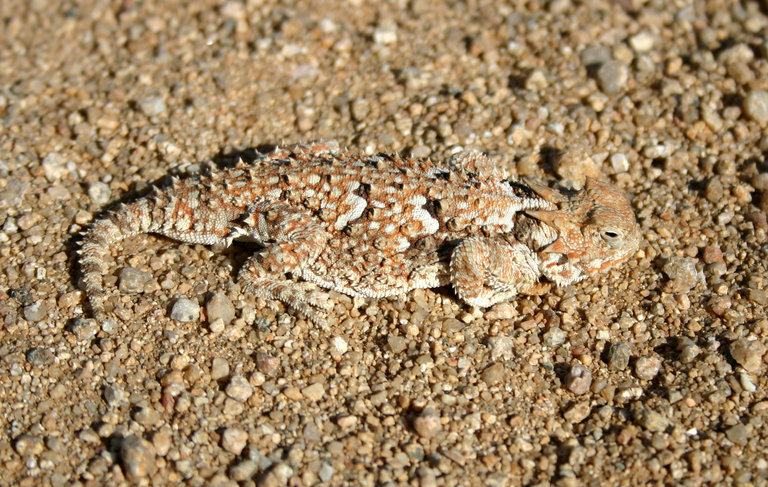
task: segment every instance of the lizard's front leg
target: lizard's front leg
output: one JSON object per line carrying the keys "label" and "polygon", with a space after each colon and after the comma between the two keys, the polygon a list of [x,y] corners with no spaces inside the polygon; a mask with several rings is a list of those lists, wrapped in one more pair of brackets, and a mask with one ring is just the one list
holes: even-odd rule
{"label": "lizard's front leg", "polygon": [[319,310],[322,306],[320,297],[315,285],[294,280],[301,269],[314,261],[323,250],[329,236],[319,221],[304,209],[298,209],[281,202],[262,202],[252,206],[243,221],[244,227],[237,229],[238,236],[246,236],[254,239],[266,246],[264,250],[250,257],[240,270],[238,277],[245,291],[266,299],[276,299],[303,314],[316,324],[324,322],[324,314]]}
{"label": "lizard's front leg", "polygon": [[478,238],[463,239],[454,250],[450,260],[450,279],[456,293],[464,301],[473,306],[486,307],[510,299],[518,294],[536,294],[540,286],[539,279],[541,275],[538,257],[532,249],[522,243],[514,241],[510,242],[501,237],[485,238]]}

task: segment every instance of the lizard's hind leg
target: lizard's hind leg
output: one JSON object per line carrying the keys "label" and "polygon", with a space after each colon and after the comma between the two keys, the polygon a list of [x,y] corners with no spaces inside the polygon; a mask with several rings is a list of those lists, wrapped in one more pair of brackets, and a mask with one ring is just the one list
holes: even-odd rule
{"label": "lizard's hind leg", "polygon": [[278,202],[263,202],[252,206],[243,222],[248,235],[266,246],[264,250],[251,256],[242,267],[238,276],[245,292],[267,299],[278,300],[303,314],[316,324],[321,324],[325,318],[322,310],[322,300],[318,293],[314,284],[296,281],[295,276],[299,275],[302,268],[312,263],[324,249],[329,236],[318,219],[303,209],[296,209],[284,203]]}

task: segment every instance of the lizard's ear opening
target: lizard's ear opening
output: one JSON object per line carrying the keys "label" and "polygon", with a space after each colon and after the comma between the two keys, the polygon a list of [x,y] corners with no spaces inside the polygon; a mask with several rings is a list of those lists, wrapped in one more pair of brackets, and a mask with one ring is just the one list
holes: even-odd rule
{"label": "lizard's ear opening", "polygon": [[562,193],[547,186],[530,180],[526,178],[525,183],[536,193],[541,197],[547,201],[551,203],[556,204],[564,202],[566,198]]}

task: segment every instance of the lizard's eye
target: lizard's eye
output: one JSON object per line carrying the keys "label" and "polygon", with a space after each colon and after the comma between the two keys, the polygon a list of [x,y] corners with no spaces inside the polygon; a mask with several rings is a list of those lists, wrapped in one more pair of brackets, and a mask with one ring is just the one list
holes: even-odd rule
{"label": "lizard's eye", "polygon": [[618,232],[611,230],[601,230],[601,236],[603,240],[611,246],[616,246],[620,244],[620,237]]}

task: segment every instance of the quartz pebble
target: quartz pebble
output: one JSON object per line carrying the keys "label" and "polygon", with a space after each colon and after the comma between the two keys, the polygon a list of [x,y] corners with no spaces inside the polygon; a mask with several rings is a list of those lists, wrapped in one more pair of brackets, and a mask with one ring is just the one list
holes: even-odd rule
{"label": "quartz pebble", "polygon": [[209,322],[213,322],[217,320],[222,320],[224,325],[229,324],[235,317],[235,309],[233,303],[225,293],[219,292],[215,292],[206,303],[206,315]]}
{"label": "quartz pebble", "polygon": [[584,365],[576,363],[571,367],[565,379],[565,384],[568,389],[575,394],[580,395],[588,392],[592,383],[592,374]]}
{"label": "quartz pebble", "polygon": [[603,91],[608,94],[617,94],[623,90],[628,80],[629,71],[627,66],[623,62],[612,60],[604,63],[597,69],[597,81]]}
{"label": "quartz pebble", "polygon": [[673,256],[663,265],[662,269],[669,280],[666,287],[667,292],[678,293],[685,293],[691,290],[698,282],[698,273],[696,269],[694,259],[690,258]]}
{"label": "quartz pebble", "polygon": [[763,124],[768,124],[768,91],[758,90],[754,90],[747,93],[743,103],[743,108],[745,115],[756,122]]}
{"label": "quartz pebble", "polygon": [[132,267],[125,267],[120,270],[118,276],[118,289],[123,293],[138,293],[143,292],[146,284],[152,279],[152,275]]}
{"label": "quartz pebble", "polygon": [[88,188],[88,195],[93,205],[102,206],[109,202],[111,195],[111,190],[108,184],[98,181],[97,181],[90,184]]}
{"label": "quartz pebble", "polygon": [[227,451],[236,455],[239,455],[245,447],[248,440],[248,433],[240,429],[231,427],[225,429],[222,433],[222,440],[221,438],[222,447]]}
{"label": "quartz pebble", "polygon": [[741,338],[734,341],[730,344],[730,353],[734,360],[745,369],[750,372],[756,372],[760,370],[765,352],[765,347],[759,340],[749,340],[745,338]]}
{"label": "quartz pebble", "polygon": [[179,298],[174,304],[171,311],[171,318],[181,322],[191,322],[199,320],[200,310],[200,306],[196,301],[186,298]]}
{"label": "quartz pebble", "polygon": [[635,363],[635,375],[639,378],[645,380],[652,380],[658,373],[661,367],[661,359],[655,356],[644,356],[637,359]]}
{"label": "quartz pebble", "polygon": [[155,468],[155,459],[156,455],[152,444],[136,435],[131,435],[124,438],[120,445],[120,456],[126,477],[132,481],[138,481],[152,474]]}
{"label": "quartz pebble", "polygon": [[231,378],[225,392],[230,397],[242,403],[248,400],[253,393],[253,388],[244,376],[236,375]]}
{"label": "quartz pebble", "polygon": [[423,438],[431,438],[438,434],[442,429],[442,425],[440,417],[436,410],[432,408],[426,408],[413,420],[413,425],[414,429],[419,436]]}

